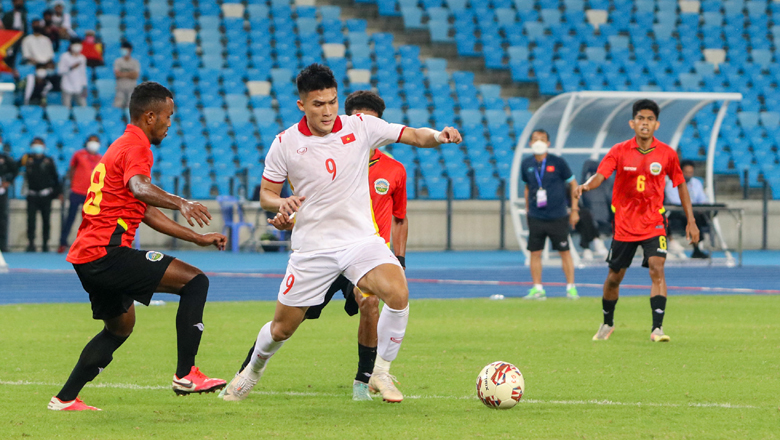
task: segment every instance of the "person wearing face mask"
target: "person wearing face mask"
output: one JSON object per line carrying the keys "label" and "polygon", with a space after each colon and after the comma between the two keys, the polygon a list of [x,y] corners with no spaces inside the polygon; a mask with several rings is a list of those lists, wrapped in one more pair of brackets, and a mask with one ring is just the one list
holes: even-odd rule
{"label": "person wearing face mask", "polygon": [[32,21],[32,34],[25,37],[22,41],[22,53],[23,59],[28,63],[40,67],[49,68],[49,65],[53,63],[54,53],[52,42],[44,33],[45,29],[44,20],[39,19]]}
{"label": "person wearing face mask", "polygon": [[[704,189],[702,181],[694,176],[695,172],[694,162],[684,159],[681,163],[681,168],[688,190],[691,201],[693,205],[710,203]],[[670,232],[676,232],[685,231],[686,220],[685,213],[678,211],[672,211],[668,216]],[[667,179],[665,189],[665,204],[681,206],[682,204],[678,189],[673,186],[671,180]],[[709,231],[709,225],[707,214],[700,212],[695,212],[694,217],[698,228],[702,231]],[[684,253],[684,247],[679,244],[677,240],[672,240],[670,233],[669,247],[669,251],[679,254]],[[698,243],[694,243],[691,258],[707,258],[710,256],[701,250]]]}
{"label": "person wearing face mask", "polygon": [[87,70],[87,61],[85,56],[81,53],[82,49],[81,39],[73,38],[70,45],[68,52],[62,54],[58,66],[58,72],[61,77],[60,85],[62,92],[62,102],[64,106],[70,107],[74,98],[79,106],[86,106]]}
{"label": "person wearing face mask", "polygon": [[36,217],[37,213],[41,213],[43,227],[42,232],[43,237],[42,252],[49,252],[48,244],[50,233],[51,204],[53,199],[59,197],[62,201],[61,185],[54,160],[50,157],[45,155],[45,143],[43,139],[35,137],[31,144],[30,152],[24,155],[18,163],[19,167],[25,167],[25,176],[27,187],[27,229],[28,243],[27,252],[35,252]]}
{"label": "person wearing face mask", "polygon": [[116,78],[116,90],[114,103],[114,107],[121,108],[128,108],[131,94],[137,84],[138,78],[140,74],[140,62],[131,56],[133,47],[131,43],[124,41],[121,46],[121,50],[122,56],[114,61],[114,70]]}
{"label": "person wearing face mask", "polygon": [[[22,32],[22,37],[28,35],[27,15],[24,0],[13,0],[13,9],[12,9],[4,14],[1,21],[3,29],[10,30],[14,30]],[[5,62],[12,70],[15,65],[16,56],[20,49],[22,42],[21,38],[6,50]]]}
{"label": "person wearing face mask", "polygon": [[55,67],[53,60],[54,56],[54,50],[51,40],[44,33],[44,24],[43,20],[34,20],[32,26],[33,34],[29,35],[22,40],[22,51],[23,59],[29,64],[35,65],[36,69],[34,74],[28,75],[25,90],[25,97],[24,101],[25,105],[44,104],[46,95],[59,84],[59,78],[54,71]]}
{"label": "person wearing face mask", "polygon": [[530,264],[533,285],[524,299],[544,300],[547,296],[542,284],[542,255],[547,237],[551,240],[553,249],[559,252],[567,282],[566,294],[569,299],[579,299],[574,279],[574,265],[570,252],[568,236],[570,225],[573,229],[579,220],[579,205],[573,202],[570,212],[567,203],[567,194],[574,201],[573,193],[577,186],[576,180],[567,163],[563,158],[547,153],[550,144],[548,132],[540,129],[532,133],[530,144],[533,155],[524,159],[521,165],[522,178],[525,183],[525,197],[529,234],[527,248],[531,255]]}
{"label": "person wearing face mask", "polygon": [[74,153],[71,160],[67,178],[70,182],[70,189],[68,215],[61,229],[60,244],[57,253],[63,253],[67,250],[68,244],[68,238],[77,214],[86,199],[88,190],[91,183],[90,177],[93,170],[101,160],[102,156],[99,152],[100,148],[100,138],[96,135],[90,135],[83,149]]}
{"label": "person wearing face mask", "polygon": [[57,52],[59,51],[60,41],[60,30],[58,26],[54,23],[53,18],[54,14],[52,10],[48,9],[43,12],[43,34],[51,40],[54,51]]}
{"label": "person wearing face mask", "polygon": [[3,141],[1,133],[0,136],[0,252],[8,252],[8,222],[9,218],[8,201],[8,193],[17,173],[16,161],[10,156],[3,151]]}
{"label": "person wearing face mask", "polygon": [[71,15],[65,11],[65,3],[61,0],[56,0],[53,4],[53,12],[52,21],[59,29],[61,38],[70,38],[78,36],[72,28],[72,22]]}

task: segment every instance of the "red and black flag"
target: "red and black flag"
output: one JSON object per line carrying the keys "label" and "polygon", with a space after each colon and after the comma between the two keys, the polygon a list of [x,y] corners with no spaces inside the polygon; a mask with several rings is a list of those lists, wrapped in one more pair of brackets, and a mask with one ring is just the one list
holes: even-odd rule
{"label": "red and black flag", "polygon": [[0,30],[0,72],[11,72],[14,70],[8,66],[4,61],[8,50],[21,39],[22,35],[22,31],[10,30]]}

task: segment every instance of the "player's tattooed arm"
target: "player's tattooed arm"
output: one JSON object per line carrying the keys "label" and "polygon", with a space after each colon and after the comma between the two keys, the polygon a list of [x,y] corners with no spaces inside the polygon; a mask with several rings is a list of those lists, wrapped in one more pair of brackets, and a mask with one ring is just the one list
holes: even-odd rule
{"label": "player's tattooed arm", "polygon": [[405,127],[400,138],[400,143],[422,148],[435,148],[442,144],[454,143],[458,144],[462,141],[462,137],[458,130],[452,127],[446,127],[440,132],[430,128],[416,128]]}
{"label": "player's tattooed arm", "polygon": [[[596,173],[587,180],[584,184],[580,185],[575,189],[573,193],[578,200],[581,197],[582,193],[598,188],[606,179],[601,173]],[[572,203],[574,206],[574,201]]]}
{"label": "player's tattooed arm", "polygon": [[201,227],[209,225],[212,217],[207,208],[199,202],[193,201],[189,201],[178,196],[168,193],[157,186],[151,183],[151,179],[147,176],[140,174],[132,177],[128,182],[128,188],[135,198],[149,205],[161,208],[179,210],[191,226],[194,226],[196,221]]}
{"label": "player's tattooed arm", "polygon": [[226,242],[226,238],[223,234],[215,233],[200,234],[175,222],[154,206],[147,205],[143,222],[153,229],[166,235],[194,243],[200,246],[207,246],[214,245],[220,250],[224,250]]}

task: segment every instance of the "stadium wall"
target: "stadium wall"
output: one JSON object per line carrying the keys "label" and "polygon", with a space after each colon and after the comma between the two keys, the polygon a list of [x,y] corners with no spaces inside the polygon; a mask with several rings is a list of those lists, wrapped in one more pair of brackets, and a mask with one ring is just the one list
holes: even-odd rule
{"label": "stadium wall", "polygon": [[[452,241],[454,250],[493,250],[499,248],[499,215],[500,205],[498,201],[469,200],[453,202]],[[437,201],[410,200],[407,207],[410,227],[408,250],[441,250],[446,248],[446,201]],[[758,200],[731,200],[726,202],[731,207],[745,209],[745,222],[743,236],[745,250],[761,248],[762,202]],[[10,201],[11,214],[9,232],[9,245],[13,251],[23,251],[27,244],[26,231],[26,204],[24,200],[15,199]],[[769,201],[769,223],[768,248],[780,251],[780,234],[776,233],[780,219],[780,201]],[[142,246],[146,248],[167,249],[171,244],[171,239],[142,225],[140,233]],[[718,216],[726,241],[735,248],[737,241],[736,222],[728,213],[722,213]],[[57,249],[60,231],[60,203],[56,199],[53,203],[50,248]],[[203,202],[214,216],[214,222],[203,231],[220,231],[223,224],[217,203],[211,199]],[[505,220],[505,243],[508,250],[518,250],[508,209]],[[195,245],[179,241],[179,249],[196,249]],[[41,219],[37,223],[37,244],[40,249],[41,233]],[[256,214],[250,210],[246,215],[245,221],[254,223]],[[78,223],[72,229],[69,243],[75,239]],[[242,242],[250,237],[245,228],[241,236]],[[179,223],[186,224],[181,218]]]}

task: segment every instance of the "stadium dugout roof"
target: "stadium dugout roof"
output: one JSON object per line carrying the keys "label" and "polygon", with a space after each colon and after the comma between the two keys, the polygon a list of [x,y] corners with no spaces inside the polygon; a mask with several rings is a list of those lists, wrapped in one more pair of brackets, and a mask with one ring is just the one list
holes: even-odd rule
{"label": "stadium dugout roof", "polygon": [[531,154],[528,145],[532,132],[538,129],[545,129],[550,135],[551,145],[550,152],[557,155],[564,155],[570,164],[575,176],[579,176],[582,164],[586,159],[598,160],[615,144],[635,136],[628,123],[632,118],[632,105],[639,99],[650,99],[656,101],[661,109],[659,117],[660,127],[655,134],[656,138],[668,144],[676,151],[685,129],[691,120],[700,110],[713,103],[721,104],[709,136],[706,163],[706,190],[710,201],[714,202],[713,170],[716,145],[721,125],[731,101],[741,101],[742,95],[738,93],[650,92],[579,91],[560,94],[548,101],[534,113],[519,137],[511,169],[510,186],[510,205],[516,235],[522,249],[526,248],[525,231],[521,220],[525,210],[520,173],[520,164],[525,154]]}

